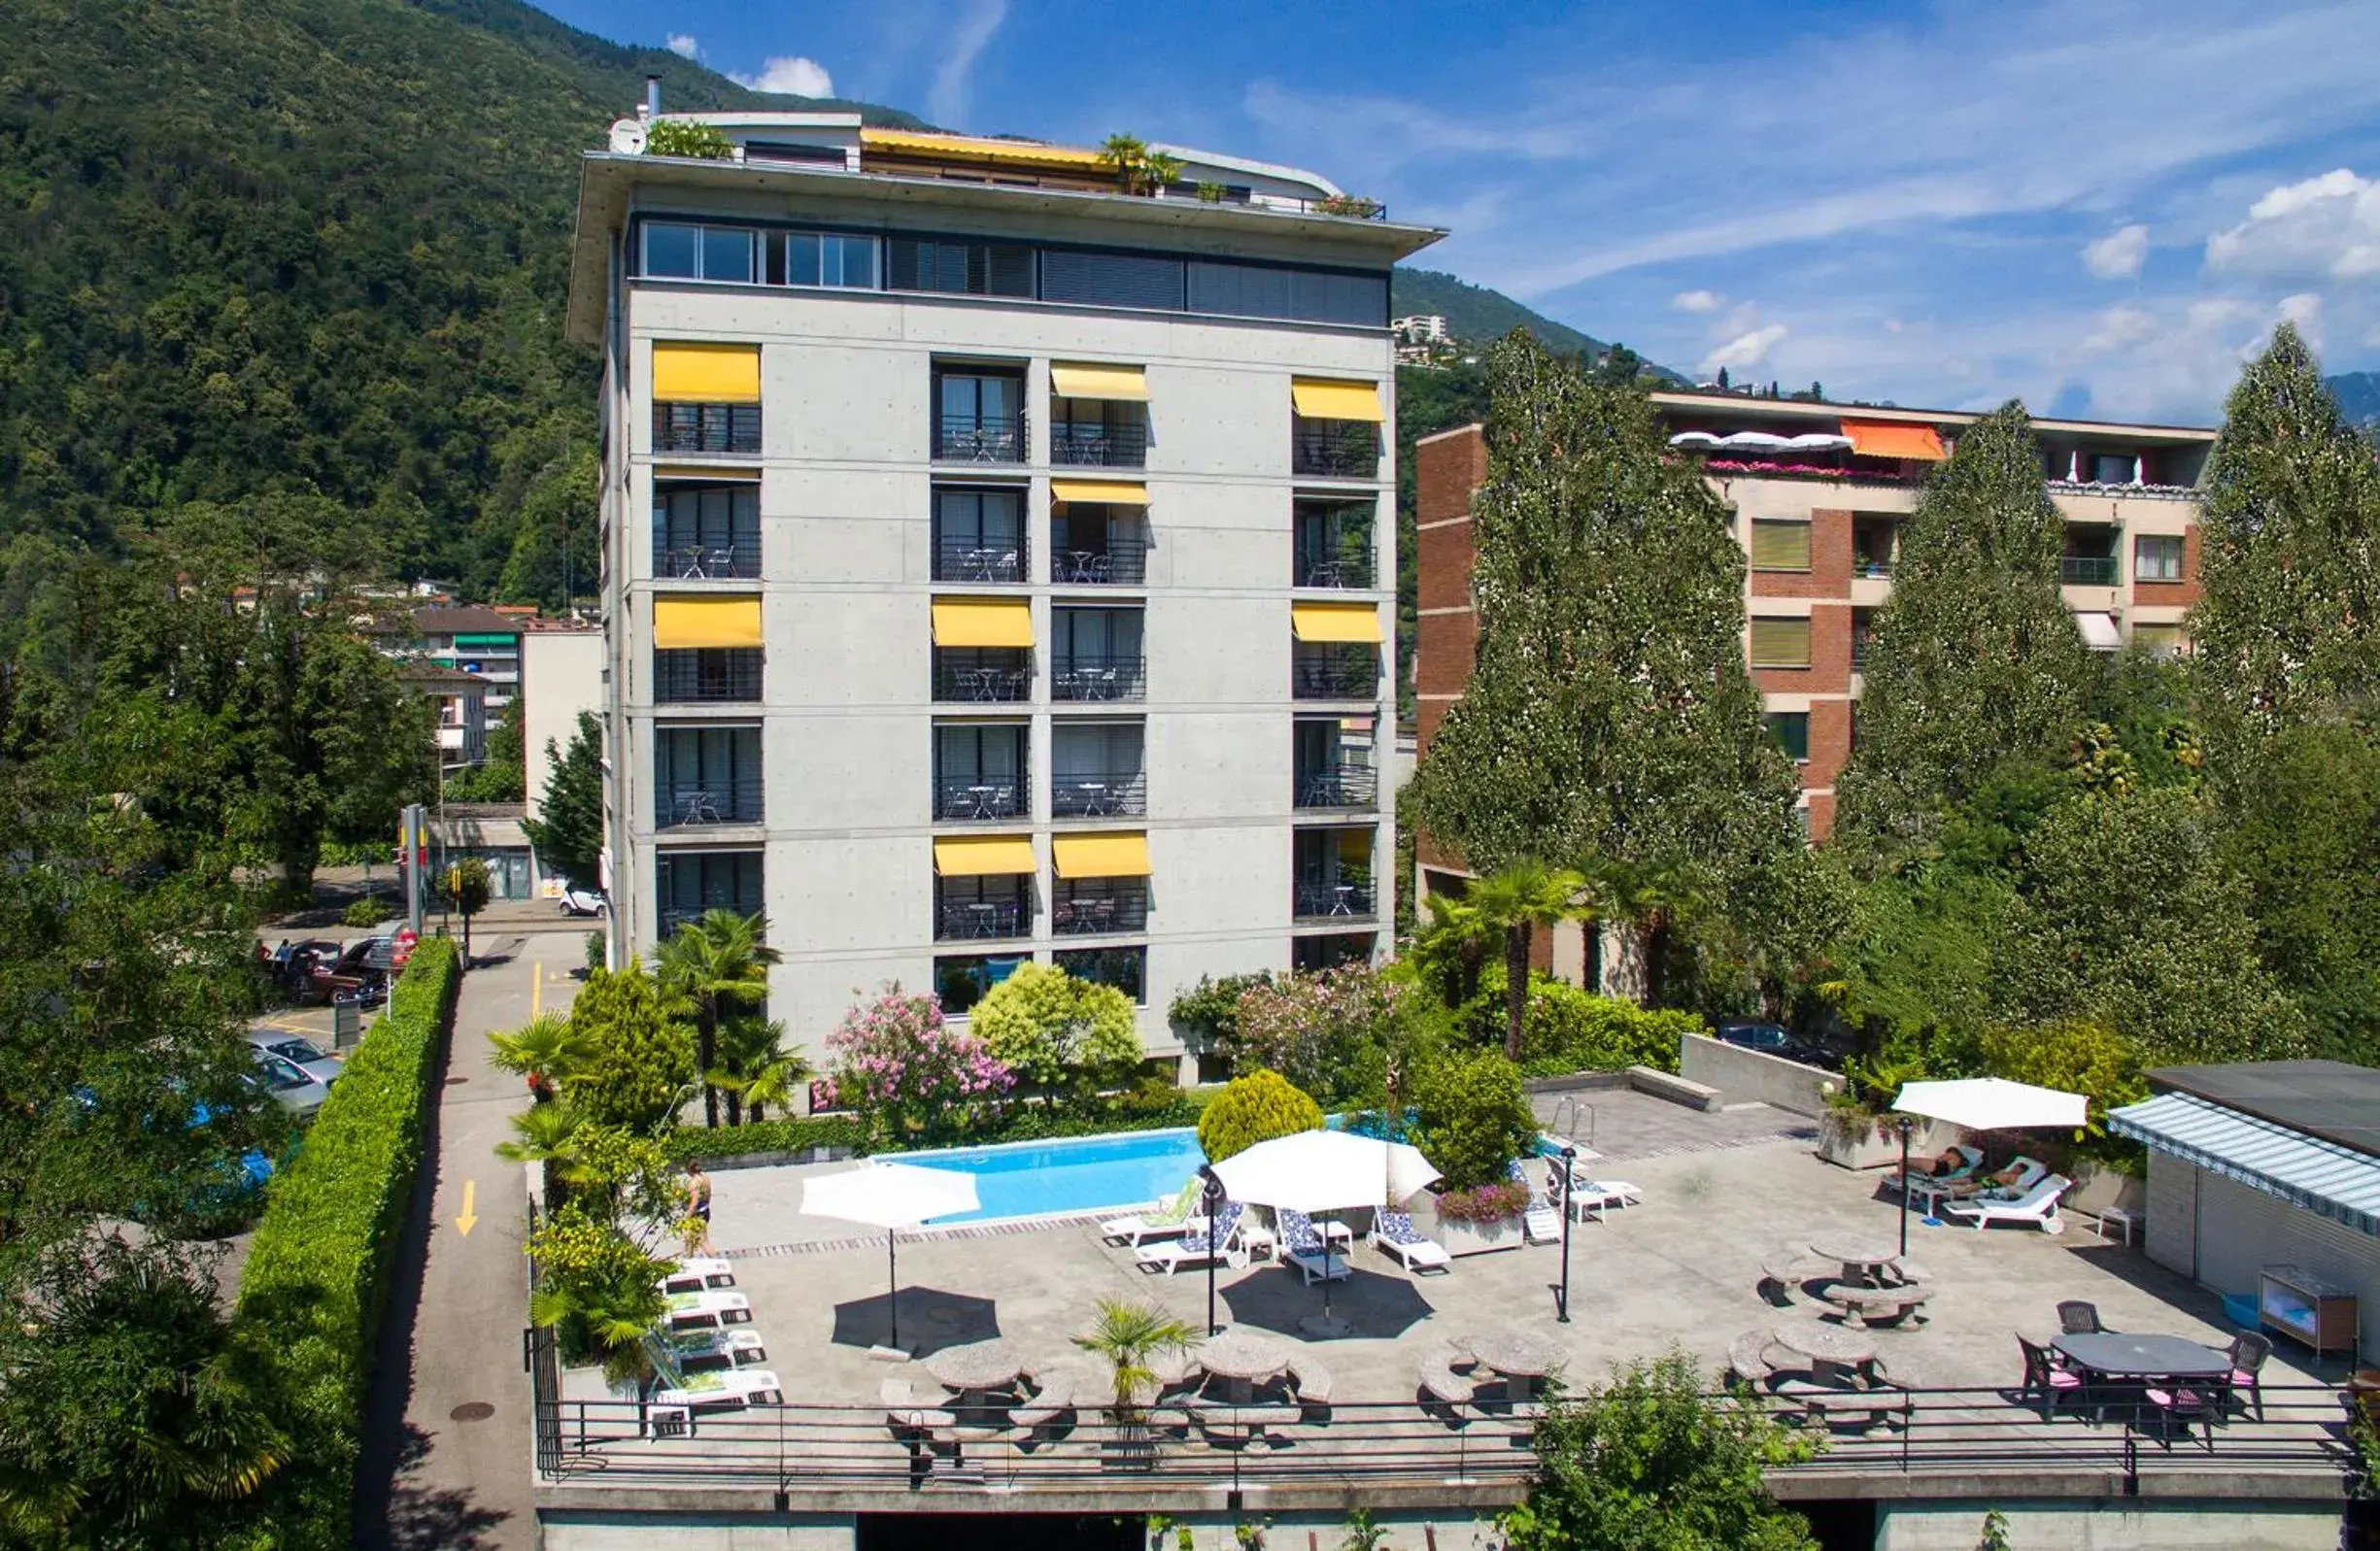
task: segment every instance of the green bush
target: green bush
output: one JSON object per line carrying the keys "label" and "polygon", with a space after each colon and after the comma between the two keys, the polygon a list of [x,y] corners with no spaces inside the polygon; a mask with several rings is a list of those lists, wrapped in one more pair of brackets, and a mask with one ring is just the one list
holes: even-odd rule
{"label": "green bush", "polygon": [[1415,1087],[1418,1119],[1411,1139],[1440,1170],[1448,1190],[1468,1190],[1504,1181],[1508,1162],[1524,1155],[1537,1131],[1535,1120],[1522,1091],[1520,1069],[1496,1050],[1479,1050],[1443,1056],[1423,1070]]}
{"label": "green bush", "polygon": [[283,1399],[293,1446],[291,1464],[260,1496],[263,1540],[287,1551],[349,1545],[356,1467],[367,1380],[391,1267],[416,1177],[438,1058],[454,1013],[459,958],[452,941],[435,937],[421,942],[393,989],[389,1009],[353,1053],[297,1156],[274,1182],[242,1276],[234,1327]]}
{"label": "green bush", "polygon": [[[1595,995],[1547,975],[1532,974],[1524,1015],[1521,1064],[1525,1076],[1556,1076],[1583,1070],[1618,1070],[1637,1063],[1673,1074],[1678,1070],[1683,1034],[1708,1032],[1708,1026],[1695,1014],[1670,1009],[1647,1009],[1625,999]],[[1490,966],[1482,974],[1479,990],[1457,1013],[1460,1028],[1478,1044],[1501,1046],[1505,1033],[1504,977],[1501,966]]]}
{"label": "green bush", "polygon": [[1263,1141],[1320,1128],[1324,1119],[1316,1101],[1276,1072],[1260,1069],[1235,1079],[1209,1102],[1198,1122],[1199,1140],[1209,1161],[1218,1163]]}
{"label": "green bush", "polygon": [[1169,1006],[1169,1021],[1188,1035],[1200,1036],[1211,1044],[1227,1044],[1238,1035],[1238,1006],[1241,994],[1253,986],[1273,984],[1278,977],[1275,972],[1263,971],[1225,976],[1219,980],[1204,975],[1196,985],[1178,994]]}
{"label": "green bush", "polygon": [[855,1117],[833,1115],[775,1120],[716,1128],[680,1127],[669,1133],[665,1142],[671,1158],[678,1162],[782,1152],[798,1152],[820,1146],[843,1148],[858,1152],[867,1150],[866,1127]]}
{"label": "green bush", "polygon": [[704,159],[731,159],[733,146],[723,132],[710,124],[676,118],[663,118],[652,122],[648,131],[647,150],[651,154]]}
{"label": "green bush", "polygon": [[344,909],[340,919],[344,926],[357,928],[371,928],[388,920],[392,913],[391,907],[382,895],[366,894],[357,898]]}

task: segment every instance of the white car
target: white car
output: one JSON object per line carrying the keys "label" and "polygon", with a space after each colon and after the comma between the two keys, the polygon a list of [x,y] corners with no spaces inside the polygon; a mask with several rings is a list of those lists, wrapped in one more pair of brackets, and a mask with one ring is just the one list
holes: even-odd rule
{"label": "white car", "polygon": [[267,1091],[300,1121],[309,1121],[320,1111],[329,1093],[327,1086],[317,1081],[293,1062],[265,1050],[251,1046],[255,1067],[254,1081]]}
{"label": "white car", "polygon": [[608,903],[602,892],[573,886],[563,889],[559,901],[562,915],[573,917],[602,917],[608,913]]}
{"label": "white car", "polygon": [[247,1030],[247,1040],[253,1048],[266,1052],[297,1065],[313,1080],[327,1088],[343,1073],[343,1062],[302,1035],[267,1027],[255,1027]]}

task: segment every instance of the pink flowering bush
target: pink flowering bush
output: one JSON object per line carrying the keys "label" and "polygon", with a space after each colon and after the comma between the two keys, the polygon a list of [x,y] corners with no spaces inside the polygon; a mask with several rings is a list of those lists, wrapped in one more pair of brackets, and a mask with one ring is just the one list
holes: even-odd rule
{"label": "pink flowering bush", "polygon": [[850,1010],[827,1041],[832,1073],[822,1096],[830,1106],[858,1111],[879,1144],[918,1139],[942,1140],[962,1134],[987,1103],[1009,1092],[1014,1078],[979,1039],[946,1025],[937,997],[903,993],[894,984],[870,1001]]}
{"label": "pink flowering bush", "polygon": [[1245,988],[1236,1005],[1236,1026],[1224,1042],[1238,1071],[1264,1068],[1279,1072],[1294,1085],[1330,1105],[1350,1101],[1380,1102],[1383,1088],[1396,1088],[1395,1070],[1422,1014],[1415,986],[1369,964],[1352,963],[1326,970],[1279,977]]}

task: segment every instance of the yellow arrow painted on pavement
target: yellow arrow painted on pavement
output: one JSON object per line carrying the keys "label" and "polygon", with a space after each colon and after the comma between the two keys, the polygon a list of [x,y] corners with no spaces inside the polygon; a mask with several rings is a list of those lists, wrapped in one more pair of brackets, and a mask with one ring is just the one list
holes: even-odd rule
{"label": "yellow arrow painted on pavement", "polygon": [[463,1201],[461,1214],[457,1220],[457,1226],[460,1234],[467,1236],[478,1220],[475,1210],[476,1180],[466,1180],[463,1189]]}

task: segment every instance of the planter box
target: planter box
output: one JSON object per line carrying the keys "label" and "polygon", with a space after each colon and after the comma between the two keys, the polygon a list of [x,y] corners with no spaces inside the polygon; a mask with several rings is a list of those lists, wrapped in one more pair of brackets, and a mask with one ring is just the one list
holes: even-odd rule
{"label": "planter box", "polygon": [[1490,1223],[1460,1222],[1440,1218],[1436,1225],[1436,1240],[1454,1258],[1523,1247],[1526,1242],[1524,1224],[1520,1216]]}
{"label": "planter box", "polygon": [[[1818,1155],[1826,1162],[1856,1170],[1898,1166],[1902,1155],[1898,1133],[1889,1130],[1870,1133],[1860,1140],[1845,1138],[1839,1128],[1821,1120]],[[1909,1151],[1913,1163],[1934,1157],[1964,1134],[1959,1128],[1930,1121],[1912,1134]]]}

